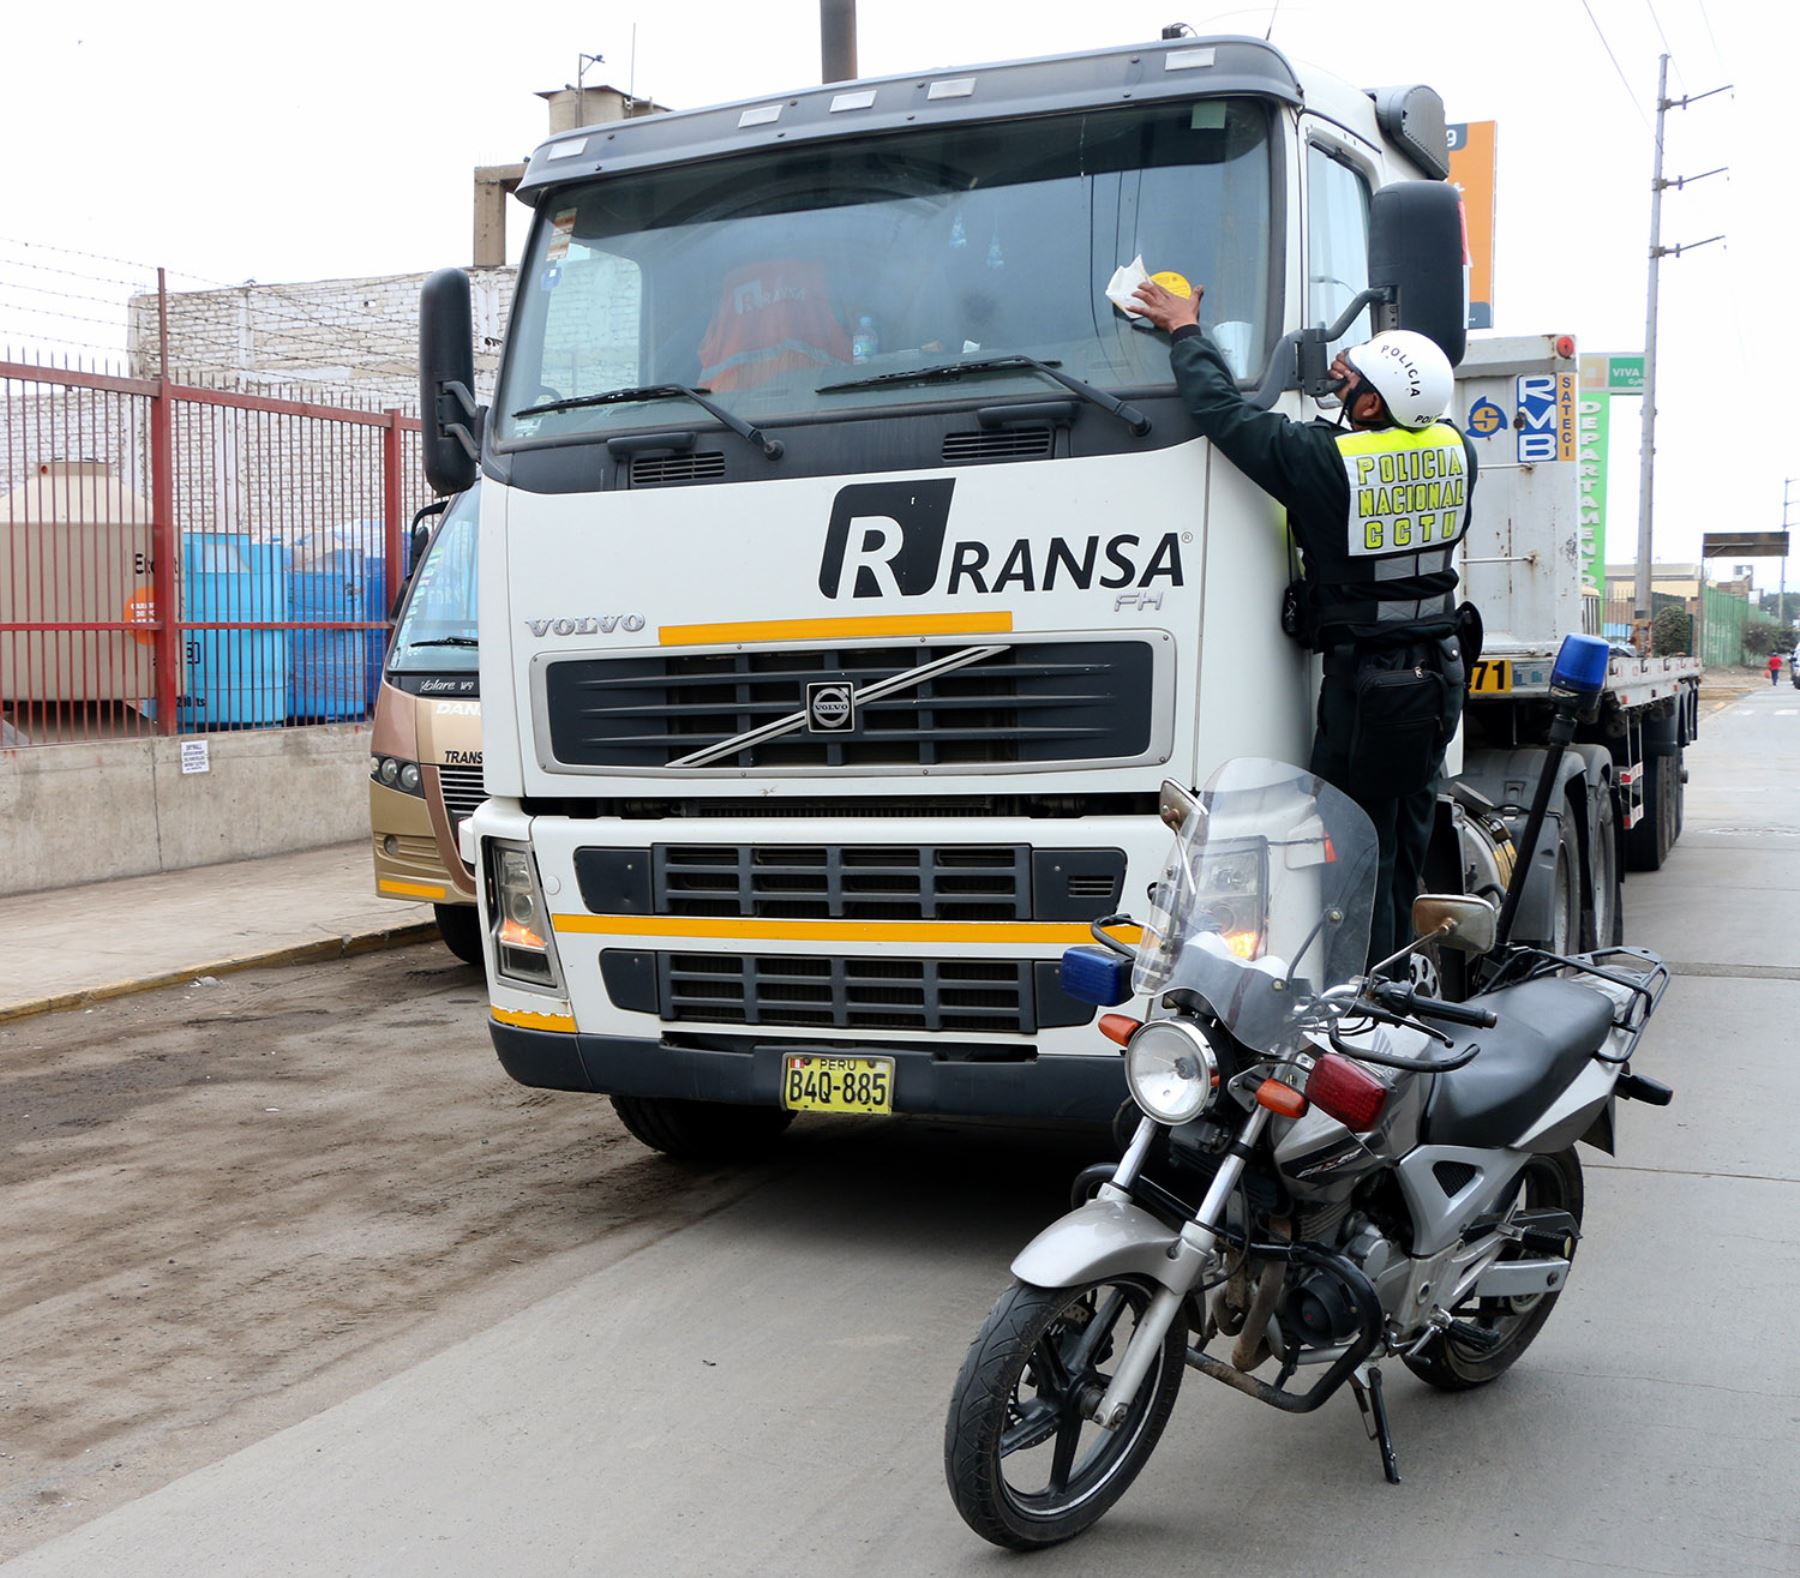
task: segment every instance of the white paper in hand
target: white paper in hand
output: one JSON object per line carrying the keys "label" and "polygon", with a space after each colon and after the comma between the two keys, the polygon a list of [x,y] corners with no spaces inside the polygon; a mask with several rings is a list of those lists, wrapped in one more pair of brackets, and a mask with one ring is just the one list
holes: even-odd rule
{"label": "white paper in hand", "polygon": [[1143,306],[1134,297],[1135,288],[1149,278],[1140,254],[1129,263],[1116,269],[1107,286],[1105,293],[1108,300],[1120,310],[1130,316],[1143,316]]}

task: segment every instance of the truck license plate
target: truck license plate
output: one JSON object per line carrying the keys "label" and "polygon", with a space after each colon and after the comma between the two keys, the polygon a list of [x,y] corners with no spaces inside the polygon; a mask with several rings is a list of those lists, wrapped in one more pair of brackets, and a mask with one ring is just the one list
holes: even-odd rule
{"label": "truck license plate", "polygon": [[866,1114],[889,1114],[892,1110],[894,1060],[889,1058],[789,1054],[784,1057],[782,1100],[788,1110]]}
{"label": "truck license plate", "polygon": [[1505,660],[1478,660],[1471,666],[1468,678],[1468,692],[1479,694],[1501,694],[1510,692],[1513,683],[1512,662]]}

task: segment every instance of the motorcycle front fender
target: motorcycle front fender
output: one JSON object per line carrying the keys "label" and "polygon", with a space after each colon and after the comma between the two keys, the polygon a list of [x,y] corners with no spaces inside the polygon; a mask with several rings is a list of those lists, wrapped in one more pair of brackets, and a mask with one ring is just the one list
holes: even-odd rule
{"label": "motorcycle front fender", "polygon": [[1011,1271],[1020,1281],[1043,1288],[1068,1288],[1125,1275],[1136,1275],[1166,1285],[1173,1263],[1168,1252],[1179,1236],[1143,1209],[1128,1202],[1096,1198],[1044,1229],[1012,1262]]}

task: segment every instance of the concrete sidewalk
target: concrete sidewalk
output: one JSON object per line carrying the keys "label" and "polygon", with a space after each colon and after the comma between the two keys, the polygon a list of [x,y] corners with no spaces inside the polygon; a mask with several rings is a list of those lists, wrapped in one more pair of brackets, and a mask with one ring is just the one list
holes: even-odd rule
{"label": "concrete sidewalk", "polygon": [[398,903],[375,895],[368,845],[361,841],[316,850],[8,897],[0,906],[0,955],[7,963],[0,981],[0,1021],[228,971],[417,941],[437,934],[430,904]]}

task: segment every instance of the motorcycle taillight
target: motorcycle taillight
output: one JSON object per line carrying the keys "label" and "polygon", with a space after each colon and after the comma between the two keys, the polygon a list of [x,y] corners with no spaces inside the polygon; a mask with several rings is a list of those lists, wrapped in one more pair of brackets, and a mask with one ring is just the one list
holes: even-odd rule
{"label": "motorcycle taillight", "polygon": [[1320,1055],[1307,1080],[1305,1094],[1311,1103],[1355,1132],[1364,1132],[1374,1127],[1381,1114],[1389,1093],[1389,1087],[1354,1061],[1335,1052]]}

